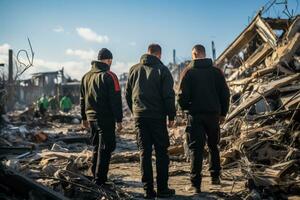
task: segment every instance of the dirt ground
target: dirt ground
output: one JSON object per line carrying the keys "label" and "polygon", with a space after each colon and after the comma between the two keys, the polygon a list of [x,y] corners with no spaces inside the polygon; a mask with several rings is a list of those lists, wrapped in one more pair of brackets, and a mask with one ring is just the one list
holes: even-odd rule
{"label": "dirt ground", "polygon": [[[172,156],[170,157],[169,180],[169,187],[176,189],[176,196],[169,199],[176,199],[180,200],[191,199],[241,199],[240,195],[245,189],[245,179],[239,169],[237,168],[224,169],[222,175],[222,184],[219,186],[212,186],[210,183],[210,179],[207,161],[205,158],[204,165],[202,187],[202,194],[198,196],[194,196],[186,190],[190,186],[189,175],[189,162],[188,162],[180,156]],[[117,134],[117,147],[113,154],[112,161],[110,166],[109,177],[110,181],[114,182],[117,186],[128,193],[134,200],[143,199],[143,192],[140,174],[138,154],[137,144],[135,139],[136,137],[132,127],[133,123],[129,123],[130,128],[125,128],[121,134]],[[55,126],[41,129],[51,137],[56,136],[60,133],[58,137],[68,136],[68,133],[80,128],[80,124],[72,124],[56,123]],[[80,154],[81,148],[87,149],[91,149],[90,145],[83,143],[78,144],[74,143],[70,151],[71,152]],[[51,149],[51,145],[44,146],[40,144],[40,150],[44,150]],[[79,172],[81,174],[90,176],[89,170],[86,169]],[[34,172],[35,166],[34,164],[28,167],[29,173]],[[155,155],[152,159],[153,160],[154,178],[156,173],[155,166]],[[126,159],[127,156],[131,159]]]}
{"label": "dirt ground", "polygon": [[[210,178],[208,168],[207,160],[204,161],[204,167],[202,185],[202,194],[198,196],[194,196],[186,190],[190,186],[189,175],[189,163],[183,160],[181,161],[175,161],[171,158],[169,174],[170,172],[169,187],[176,189],[176,196],[169,199],[176,199],[180,200],[189,199],[225,199],[237,197],[238,194],[244,190],[245,186],[245,181],[243,180],[243,176],[239,169],[233,168],[234,169],[223,170],[222,183],[220,186],[212,186],[210,183]],[[110,179],[118,185],[124,190],[131,194],[136,199],[142,199],[143,191],[141,182],[140,171],[138,162],[128,162],[124,163],[119,163],[111,164],[110,171]],[[123,134],[118,136],[116,154],[124,152],[129,154],[137,152],[137,149],[134,134]],[[153,161],[154,177],[155,175],[155,158],[153,155]]]}

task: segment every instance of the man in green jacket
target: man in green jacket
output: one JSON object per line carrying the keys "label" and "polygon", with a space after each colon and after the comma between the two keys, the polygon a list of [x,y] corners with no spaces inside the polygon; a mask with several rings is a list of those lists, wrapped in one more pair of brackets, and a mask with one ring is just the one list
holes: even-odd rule
{"label": "man in green jacket", "polygon": [[51,98],[50,96],[48,100],[49,104],[49,107],[52,112],[53,113],[57,112],[58,108],[59,108],[59,104],[56,96],[51,96]]}
{"label": "man in green jacket", "polygon": [[63,97],[60,102],[60,107],[62,111],[66,113],[70,111],[72,107],[72,103],[70,98],[67,96],[63,96]]}
{"label": "man in green jacket", "polygon": [[[140,161],[142,177],[142,181],[144,185],[145,194],[144,198],[151,199],[156,197],[169,197],[175,194],[175,190],[168,188],[168,178],[169,158],[168,154],[169,138],[166,122],[166,117],[168,117],[169,127],[173,126],[176,113],[175,106],[175,96],[173,88],[173,79],[169,70],[161,61],[161,47],[157,44],[151,44],[148,48],[148,53],[142,56],[139,63],[133,66],[130,70],[126,88],[126,98],[128,105],[134,116],[138,135],[137,139],[140,153]],[[157,184],[157,195],[154,189],[153,182],[152,159],[152,148],[153,144],[156,154]]]}
{"label": "man in green jacket", "polygon": [[44,93],[41,98],[38,100],[37,105],[38,103],[38,108],[41,115],[44,116],[48,108],[49,104],[48,99]]}

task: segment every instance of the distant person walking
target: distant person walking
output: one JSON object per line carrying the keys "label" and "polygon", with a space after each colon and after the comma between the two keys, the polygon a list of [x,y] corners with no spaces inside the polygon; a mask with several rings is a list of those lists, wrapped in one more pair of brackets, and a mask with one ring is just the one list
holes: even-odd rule
{"label": "distant person walking", "polygon": [[114,73],[110,71],[110,65],[111,67],[113,57],[111,52],[108,49],[104,48],[99,51],[98,60],[92,61],[92,69],[84,75],[81,81],[81,95],[80,99],[81,107],[82,123],[85,128],[91,127],[91,142],[94,147],[92,161],[92,171],[94,178],[96,184],[101,185],[106,184],[111,154],[114,150],[116,146],[116,140],[115,135],[116,123],[117,121],[117,131],[122,130],[122,117],[123,119],[122,107],[121,92],[118,79]]}
{"label": "distant person walking", "polygon": [[53,114],[54,113],[57,112],[59,107],[59,103],[57,97],[55,96],[51,96],[51,98],[50,96],[48,100],[49,104],[49,108]]}
{"label": "distant person walking", "polygon": [[46,113],[49,105],[48,99],[44,93],[37,102],[38,107],[40,115],[43,116],[45,116]]}
{"label": "distant person walking", "polygon": [[[151,44],[148,48],[148,52],[142,56],[139,63],[131,67],[126,88],[126,98],[128,105],[134,116],[135,120],[135,124],[138,132],[137,139],[140,155],[140,160],[142,179],[144,186],[145,193],[144,197],[147,199],[151,199],[156,197],[169,197],[175,194],[175,190],[168,188],[168,180],[169,158],[168,154],[169,138],[166,122],[166,118],[168,115],[168,124],[171,128],[174,124],[174,118],[176,114],[175,105],[175,96],[173,88],[173,79],[171,74],[167,67],[161,62],[161,47],[157,44]],[[157,193],[155,192],[153,182],[152,157],[152,146],[154,145],[156,160],[157,182]]]}
{"label": "distant person walking", "polygon": [[208,145],[210,157],[210,165],[209,169],[212,177],[212,184],[220,184],[220,171],[221,171],[219,150],[218,146],[220,138],[220,130],[219,123],[223,123],[229,107],[229,103],[230,93],[223,74],[221,70],[213,66],[212,60],[206,57],[205,48],[201,45],[195,45],[192,50],[192,61],[183,73],[178,98],[178,102],[182,109],[188,111],[188,121],[187,132],[189,147],[191,151],[191,175],[192,191],[196,193],[201,193],[201,184],[202,174],[201,176],[203,157],[203,151],[206,141]]}
{"label": "distant person walking", "polygon": [[60,108],[63,112],[67,113],[71,110],[72,106],[72,104],[71,99],[67,96],[63,96],[61,100],[60,101]]}

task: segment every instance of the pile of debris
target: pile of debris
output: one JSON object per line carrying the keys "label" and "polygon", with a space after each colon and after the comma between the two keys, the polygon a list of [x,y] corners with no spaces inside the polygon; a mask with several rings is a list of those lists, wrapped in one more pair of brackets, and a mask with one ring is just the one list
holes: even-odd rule
{"label": "pile of debris", "polygon": [[290,19],[279,19],[261,18],[260,12],[248,26],[220,56],[215,62],[218,67],[225,66],[224,70],[232,93],[230,111],[222,128],[222,136],[221,143],[223,168],[240,167],[248,179],[248,188],[252,191],[249,196],[263,198],[272,196],[281,199],[288,195],[300,193],[300,77],[300,16]]}
{"label": "pile of debris", "polygon": [[[5,126],[1,128],[0,137],[0,177],[1,181],[0,186],[0,190],[4,199],[44,199],[75,199],[88,199],[92,200],[101,199],[105,200],[124,199],[130,199],[130,195],[118,188],[113,182],[101,188],[92,181],[92,175],[90,170],[91,162],[92,148],[89,144],[89,134],[84,130],[71,119],[77,119],[78,109],[68,114],[57,114],[60,120],[45,121],[45,119],[34,117],[34,113],[29,109],[22,112],[14,112],[8,115]],[[55,115],[49,115],[48,120]]]}

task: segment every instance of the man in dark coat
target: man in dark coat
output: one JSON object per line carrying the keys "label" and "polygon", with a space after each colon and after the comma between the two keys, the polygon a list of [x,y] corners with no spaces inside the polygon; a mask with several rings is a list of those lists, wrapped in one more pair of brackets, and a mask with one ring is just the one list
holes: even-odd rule
{"label": "man in dark coat", "polygon": [[122,117],[123,119],[122,109],[121,92],[117,76],[109,70],[112,62],[112,54],[108,49],[104,48],[99,51],[98,60],[92,62],[92,69],[84,75],[81,82],[81,107],[82,123],[84,127],[91,127],[91,141],[94,146],[92,162],[92,171],[96,183],[100,185],[105,184],[107,180],[107,177],[111,155],[116,146],[115,135],[115,128],[117,122],[117,131],[122,130]]}
{"label": "man in dark coat", "polygon": [[[149,199],[157,197],[169,197],[175,194],[175,190],[168,188],[168,178],[169,158],[168,154],[169,138],[166,122],[166,118],[168,117],[168,126],[172,127],[174,123],[174,119],[176,114],[175,105],[175,96],[173,88],[173,79],[169,70],[161,61],[161,47],[157,44],[151,44],[148,48],[148,53],[142,56],[139,63],[133,66],[130,70],[128,80],[126,87],[126,98],[128,105],[134,116],[136,127],[138,132],[137,136],[137,140],[140,153],[140,161],[142,177],[142,181],[144,185],[145,194],[145,198]],[[152,157],[152,146],[154,145],[156,160],[157,182],[157,195],[154,189],[153,182]]]}
{"label": "man in dark coat", "polygon": [[212,180],[212,184],[220,184],[220,173],[221,169],[220,162],[220,158],[218,146],[220,138],[220,130],[219,123],[223,122],[228,111],[230,94],[229,89],[226,83],[225,78],[221,70],[213,66],[212,59],[206,58],[205,49],[202,45],[195,45],[192,51],[192,61],[183,72],[178,97],[178,102],[182,109],[188,111],[188,121],[187,132],[189,147],[191,151],[191,179],[192,185],[191,189],[196,193],[201,193],[201,176],[203,156],[203,149],[207,140],[210,156],[210,169]]}

